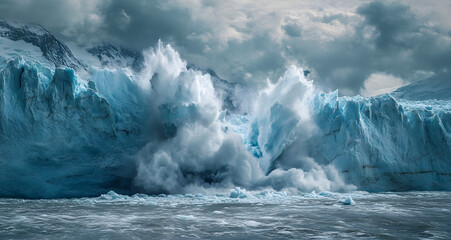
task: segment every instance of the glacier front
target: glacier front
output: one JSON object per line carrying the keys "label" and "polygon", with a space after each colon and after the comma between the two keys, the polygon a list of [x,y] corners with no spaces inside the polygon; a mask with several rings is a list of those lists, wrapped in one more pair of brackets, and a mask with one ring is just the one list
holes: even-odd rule
{"label": "glacier front", "polygon": [[243,86],[226,89],[227,85],[218,83],[216,76],[189,66],[171,46],[160,43],[156,47],[145,52],[142,69],[138,72],[123,68],[92,67],[87,70],[42,64],[39,60],[18,56],[6,57],[0,67],[0,197],[45,198],[95,196],[113,190],[120,193],[186,193],[216,188],[244,187],[248,189],[272,188],[276,190],[299,191],[346,191],[356,189],[370,191],[451,190],[451,102],[447,100],[426,100],[418,101],[396,98],[388,94],[370,98],[338,96],[338,92],[325,93],[314,86],[313,82],[305,78],[302,69],[291,66],[277,82],[260,91],[247,89]]}

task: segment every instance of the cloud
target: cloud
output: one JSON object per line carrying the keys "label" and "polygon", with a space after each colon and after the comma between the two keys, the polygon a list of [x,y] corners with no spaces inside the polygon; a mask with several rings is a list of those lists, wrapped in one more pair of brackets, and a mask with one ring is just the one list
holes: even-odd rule
{"label": "cloud", "polygon": [[301,35],[301,30],[300,28],[297,24],[293,23],[294,24],[291,23],[284,25],[282,25],[282,28],[288,36],[293,37],[300,37]]}
{"label": "cloud", "polygon": [[331,39],[319,40],[305,38],[299,39],[286,38],[285,43],[290,46],[290,57],[301,56],[306,64],[314,71],[313,77],[325,88],[333,89],[337,88],[346,94],[358,94],[362,88],[369,89],[364,86],[365,80],[374,74],[381,72],[398,77],[407,83],[419,80],[417,72],[432,72],[436,74],[440,72],[447,72],[450,67],[450,63],[444,59],[450,56],[450,40],[445,31],[416,15],[410,7],[398,3],[382,2],[372,2],[358,7],[355,15],[335,15],[338,17],[323,16],[323,22],[330,23],[339,20],[345,27],[344,34],[335,36]]}
{"label": "cloud", "polygon": [[362,96],[369,97],[376,96],[381,94],[390,92],[406,84],[404,82],[402,79],[389,75],[382,73],[375,73],[370,76],[364,83],[364,87],[360,92]]}
{"label": "cloud", "polygon": [[396,51],[408,47],[409,41],[413,36],[412,35],[418,32],[420,24],[413,14],[410,12],[408,7],[404,5],[396,3],[392,4],[385,4],[381,2],[373,2],[367,5],[364,5],[358,8],[357,12],[365,17],[365,24],[366,24],[375,28],[375,43],[378,49]]}
{"label": "cloud", "polygon": [[451,47],[449,12],[451,5],[448,1],[437,1],[434,5],[422,0],[397,2],[389,1],[353,1],[341,2],[326,0],[316,2],[296,1],[214,1],[193,0],[185,1],[174,0],[170,1],[80,0],[63,1],[51,0],[34,1],[22,0],[7,0],[0,2],[0,15],[6,18],[13,18],[23,21],[40,23],[65,41],[75,41],[81,44],[102,41],[108,41],[138,50],[146,49],[157,44],[158,39],[171,43],[184,59],[201,67],[214,69],[221,77],[230,81],[259,86],[265,85],[268,78],[274,82],[280,77],[287,66],[294,64],[313,71],[310,77],[325,90],[340,89],[341,94],[358,94],[370,76],[381,72],[401,78],[406,83],[417,80],[417,72],[431,72],[437,77],[446,77],[450,71]]}
{"label": "cloud", "polygon": [[103,17],[100,12],[98,7],[104,0],[70,0],[66,1],[52,0],[33,1],[25,0],[4,0],[0,2],[0,14],[1,18],[21,21],[27,23],[36,23],[41,25],[49,30],[53,33],[62,38],[80,41],[90,39],[101,29],[103,22]]}

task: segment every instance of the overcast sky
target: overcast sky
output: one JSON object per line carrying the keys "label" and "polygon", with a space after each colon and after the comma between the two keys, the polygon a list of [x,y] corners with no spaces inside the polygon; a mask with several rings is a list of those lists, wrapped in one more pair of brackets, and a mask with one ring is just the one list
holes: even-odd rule
{"label": "overcast sky", "polygon": [[0,0],[0,16],[4,18],[41,24],[62,40],[85,44],[106,41],[140,50],[154,46],[159,39],[172,44],[184,59],[199,66],[212,68],[223,78],[229,81],[251,84],[265,83],[267,78],[275,80],[292,64],[311,70],[310,78],[327,90],[340,89],[341,93],[349,95],[358,94],[373,95],[382,89],[388,89],[411,82],[432,77],[451,81],[451,1],[443,0],[425,1],[337,1],[331,0],[309,1],[253,1],[237,0],[225,1],[177,0],[173,1],[117,0]]}

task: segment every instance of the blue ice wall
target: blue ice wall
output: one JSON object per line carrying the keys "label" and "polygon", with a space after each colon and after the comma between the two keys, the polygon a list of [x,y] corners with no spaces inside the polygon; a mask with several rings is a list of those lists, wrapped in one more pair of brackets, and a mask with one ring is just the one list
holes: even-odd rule
{"label": "blue ice wall", "polygon": [[[97,195],[111,188],[129,188],[131,179],[129,171],[133,171],[129,154],[139,148],[141,128],[137,126],[139,111],[128,111],[125,117],[120,114],[120,106],[114,106],[97,92],[94,82],[87,84],[80,80],[72,69],[48,69],[35,62],[31,63],[20,58],[8,62],[1,67],[0,76],[0,195],[4,197],[65,197]],[[134,124],[128,124],[127,119],[132,119]]]}
{"label": "blue ice wall", "polygon": [[422,101],[399,101],[387,94],[379,97],[368,98],[354,97],[337,97],[335,93],[317,95],[314,101],[314,111],[315,121],[321,130],[319,135],[311,140],[311,156],[319,162],[326,163],[332,163],[342,174],[346,181],[355,184],[361,189],[377,191],[422,190],[451,190],[451,106],[449,102],[437,101],[432,102]]}
{"label": "blue ice wall", "polygon": [[48,69],[36,62],[19,58],[3,62],[0,68],[0,197],[44,198],[94,196],[112,190],[124,193],[142,192],[151,193],[181,193],[239,186],[251,189],[264,188],[293,191],[327,190],[332,191],[364,190],[371,191],[436,190],[451,190],[451,103],[447,101],[416,101],[398,100],[389,95],[370,98],[357,97],[339,97],[337,92],[325,93],[318,90],[305,77],[301,69],[290,67],[278,81],[251,98],[245,95],[235,96],[235,101],[249,106],[249,111],[228,113],[208,74],[190,68],[170,46],[159,46],[145,54],[145,67],[140,76],[121,70],[92,69],[90,75],[81,79],[74,70],[67,68]]}

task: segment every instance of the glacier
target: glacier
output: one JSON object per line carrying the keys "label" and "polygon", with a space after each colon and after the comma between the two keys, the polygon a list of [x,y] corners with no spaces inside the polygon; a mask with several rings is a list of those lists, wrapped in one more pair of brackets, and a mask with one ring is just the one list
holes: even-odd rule
{"label": "glacier", "polygon": [[[108,101],[97,93],[95,82],[90,81],[85,83],[80,80],[72,69],[66,68],[48,69],[36,63],[29,63],[22,59],[13,59],[2,66],[0,76],[0,106],[1,174],[0,181],[2,196],[17,197],[41,197],[78,196],[85,192],[103,192],[109,188],[101,189],[107,182],[121,182],[127,178],[119,178],[118,173],[127,168],[126,157],[117,158],[125,153],[123,149],[134,148],[139,141],[138,131],[133,124],[128,124],[128,119],[139,118],[139,112],[128,112],[127,118],[125,122],[118,115],[120,108],[113,109]],[[126,135],[136,135],[136,139],[133,144],[127,140]]]}
{"label": "glacier", "polygon": [[97,196],[110,190],[123,194],[142,192],[146,194],[208,192],[212,189],[234,189],[233,196],[239,198],[246,195],[246,190],[272,189],[279,191],[295,192],[364,190],[371,191],[451,190],[451,102],[445,98],[413,100],[386,94],[370,98],[339,96],[338,92],[324,92],[305,76],[301,68],[292,66],[274,83],[263,89],[250,89],[244,86],[228,85],[211,72],[198,69],[185,62],[171,46],[159,42],[157,46],[144,52],[140,69],[130,69],[130,64],[113,67],[103,64],[77,68],[57,65],[42,56],[29,57],[19,53],[2,55],[0,69],[0,197],[47,198]]}

